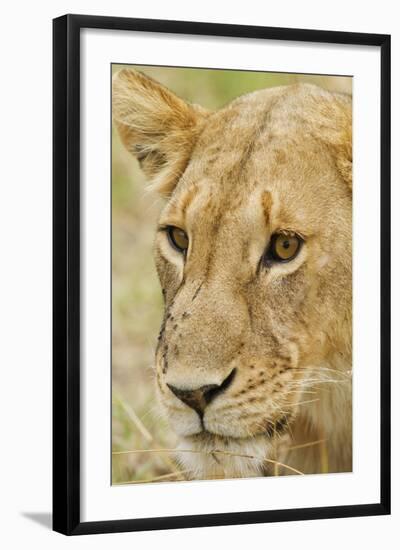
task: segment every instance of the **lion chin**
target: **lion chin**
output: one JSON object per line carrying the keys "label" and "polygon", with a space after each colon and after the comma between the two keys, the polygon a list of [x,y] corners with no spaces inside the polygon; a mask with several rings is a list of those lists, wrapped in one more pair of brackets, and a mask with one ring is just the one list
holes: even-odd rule
{"label": "lion chin", "polygon": [[276,445],[265,435],[261,435],[247,438],[227,438],[203,432],[197,435],[181,439],[176,451],[176,459],[184,470],[187,479],[203,479],[246,478],[263,476],[266,472],[271,470],[271,466],[275,461],[277,453]]}

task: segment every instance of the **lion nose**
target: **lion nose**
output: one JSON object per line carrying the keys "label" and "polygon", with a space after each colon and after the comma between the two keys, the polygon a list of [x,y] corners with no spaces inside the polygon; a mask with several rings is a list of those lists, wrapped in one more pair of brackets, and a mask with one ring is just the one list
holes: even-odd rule
{"label": "lion nose", "polygon": [[236,369],[233,369],[231,372],[220,385],[214,384],[204,385],[196,389],[190,389],[190,390],[177,387],[167,383],[167,385],[174,394],[177,397],[184,403],[193,409],[202,417],[205,409],[209,403],[213,400],[230,386],[235,375]]}

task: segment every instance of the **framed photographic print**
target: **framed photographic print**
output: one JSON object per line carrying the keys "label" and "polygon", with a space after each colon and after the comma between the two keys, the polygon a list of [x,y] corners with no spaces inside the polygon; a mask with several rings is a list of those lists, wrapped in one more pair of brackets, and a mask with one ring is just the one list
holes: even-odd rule
{"label": "framed photographic print", "polygon": [[390,36],[382,35],[72,15],[54,19],[54,529],[67,535],[387,514],[390,510]]}

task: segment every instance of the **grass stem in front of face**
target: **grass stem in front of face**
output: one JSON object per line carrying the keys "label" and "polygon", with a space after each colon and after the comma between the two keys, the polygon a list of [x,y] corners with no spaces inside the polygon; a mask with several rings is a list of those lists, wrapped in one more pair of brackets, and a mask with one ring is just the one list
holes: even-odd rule
{"label": "grass stem in front of face", "polygon": [[189,449],[137,449],[133,450],[123,451],[118,451],[111,453],[114,455],[118,455],[142,453],[186,453],[205,454],[210,455],[217,454],[253,460],[256,460],[260,462],[266,462],[272,464],[276,464],[293,472],[300,475],[304,475],[304,473],[288,465],[281,462],[263,457],[259,457],[252,455],[236,453],[228,451],[214,449],[211,451],[205,451]]}

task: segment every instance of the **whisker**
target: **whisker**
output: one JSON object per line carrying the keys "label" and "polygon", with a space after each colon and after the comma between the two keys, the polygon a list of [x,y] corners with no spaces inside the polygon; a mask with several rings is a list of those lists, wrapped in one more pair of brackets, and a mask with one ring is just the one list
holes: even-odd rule
{"label": "whisker", "polygon": [[289,391],[285,391],[283,395],[286,396],[286,395],[299,394],[304,394],[317,395],[318,393],[317,391],[299,390],[287,390]]}
{"label": "whisker", "polygon": [[301,402],[290,404],[286,404],[285,407],[294,407],[298,406],[313,403],[318,402],[321,400],[318,398],[316,399],[314,399]]}

